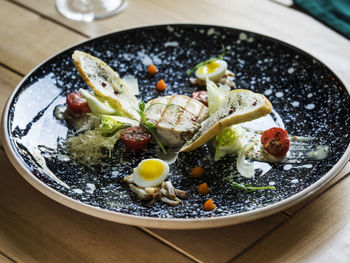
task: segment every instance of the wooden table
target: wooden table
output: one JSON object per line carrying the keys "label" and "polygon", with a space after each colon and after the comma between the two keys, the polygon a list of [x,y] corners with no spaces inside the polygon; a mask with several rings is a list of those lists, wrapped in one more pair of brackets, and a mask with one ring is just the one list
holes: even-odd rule
{"label": "wooden table", "polygon": [[[321,191],[301,204],[269,217],[245,224],[209,230],[177,231],[149,229],[122,225],[105,221],[74,211],[51,200],[30,186],[16,171],[0,148],[0,262],[192,262],[350,262],[350,168],[349,164]],[[108,32],[144,25],[175,22],[190,22],[223,25],[249,30],[268,35],[290,43],[310,53],[325,63],[350,87],[350,41],[303,13],[268,0],[251,0],[247,1],[231,0],[131,0],[129,7],[121,14],[105,20],[88,23],[73,22],[64,18],[55,11],[55,0],[42,1],[38,0],[2,0],[0,4],[0,105],[2,110],[8,96],[26,73],[43,60],[64,48],[83,40]]]}

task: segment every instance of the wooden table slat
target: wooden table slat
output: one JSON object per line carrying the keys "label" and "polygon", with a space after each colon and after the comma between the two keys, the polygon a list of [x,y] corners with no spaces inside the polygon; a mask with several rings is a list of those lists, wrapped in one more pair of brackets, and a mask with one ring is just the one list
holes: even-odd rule
{"label": "wooden table slat", "polygon": [[[16,86],[19,82],[21,79],[23,77],[1,66],[0,67],[0,116],[1,116],[8,98],[13,90],[14,90]],[[2,146],[2,142],[1,133],[0,136],[0,149]]]}
{"label": "wooden table slat", "polygon": [[347,176],[343,181],[336,185],[328,192],[294,215],[291,219],[252,248],[233,261],[234,263],[245,262],[277,262],[350,262],[350,195],[349,191],[350,185],[350,176]]}
{"label": "wooden table slat", "polygon": [[2,150],[0,150],[1,183],[0,188],[0,251],[19,262],[123,262],[159,262],[167,258],[171,258],[176,262],[193,262],[190,259],[135,227],[118,224],[98,219],[75,211],[59,204],[45,196],[28,184],[15,170]]}
{"label": "wooden table slat", "polygon": [[158,235],[173,243],[185,251],[193,255],[204,262],[226,262],[231,258],[259,239],[288,218],[281,213],[269,217],[240,225],[217,228],[213,229],[197,230],[176,230],[178,231],[150,229]]}
{"label": "wooden table slat", "polygon": [[310,196],[305,200],[298,204],[285,210],[284,212],[289,215],[293,215],[294,214],[311,202],[315,199],[316,199],[320,196],[326,191],[330,188],[334,186],[336,184],[346,176],[350,173],[350,163],[349,161],[339,174],[335,177],[321,190],[315,193]]}
{"label": "wooden table slat", "polygon": [[[344,80],[346,84],[350,85],[350,76],[347,68],[343,65],[349,65],[350,51],[349,41],[345,38],[313,18],[303,13],[267,0],[258,1],[254,0],[219,0],[194,1],[182,0],[175,1],[167,0],[137,1],[130,1],[130,6],[122,13],[108,19],[96,21],[92,23],[84,23],[71,21],[58,14],[55,8],[55,0],[44,1],[36,0],[29,1],[23,0],[12,0],[34,9],[38,12],[68,26],[73,27],[92,37],[109,32],[143,25],[178,22],[188,22],[220,25],[233,27],[253,31],[273,37],[294,45],[319,58]],[[319,36],[327,36],[332,41],[327,41]]]}
{"label": "wooden table slat", "polygon": [[309,197],[304,201],[284,211],[286,214],[277,214],[263,219],[248,223],[239,225],[207,230],[178,231],[160,230],[152,230],[158,235],[165,239],[170,241],[182,249],[202,260],[205,262],[225,262],[237,255],[251,244],[265,235],[269,234],[272,229],[288,220],[287,214],[291,216],[301,210],[310,203],[324,194],[350,173],[350,164],[349,162],[338,175],[321,190]]}
{"label": "wooden table slat", "polygon": [[[33,188],[16,172],[2,150],[0,152],[0,262],[161,262],[168,260],[175,262],[191,262],[195,261],[212,262],[306,262],[350,262],[350,205],[350,194],[348,190],[350,185],[350,164],[321,191],[311,196],[303,202],[281,213],[245,224],[214,229],[177,231],[144,229],[112,223],[82,214],[56,203]],[[0,2],[0,112],[3,109],[6,99],[23,76],[36,65],[62,49],[86,39],[86,36],[93,37],[113,31],[152,24],[180,22],[187,22],[222,25],[248,30],[271,36],[296,46],[320,59],[344,80],[346,86],[350,86],[349,64],[350,58],[350,41],[308,15],[268,0],[219,0],[131,0],[128,8],[120,14],[111,18],[88,23],[71,21],[58,14],[55,8],[55,0],[8,0]]]}
{"label": "wooden table slat", "polygon": [[22,78],[23,77],[1,66],[0,67],[0,114],[2,114],[2,112],[7,101],[7,100],[11,93],[16,87]]}
{"label": "wooden table slat", "polygon": [[0,250],[0,262],[3,263],[14,263],[15,261],[11,259],[7,256],[2,254]]}
{"label": "wooden table slat", "polygon": [[[0,1],[0,24],[2,25],[0,47],[0,62],[20,73],[25,74],[38,64],[61,50],[86,39],[85,38],[42,17],[7,1]],[[12,30],[7,30],[9,28]]]}

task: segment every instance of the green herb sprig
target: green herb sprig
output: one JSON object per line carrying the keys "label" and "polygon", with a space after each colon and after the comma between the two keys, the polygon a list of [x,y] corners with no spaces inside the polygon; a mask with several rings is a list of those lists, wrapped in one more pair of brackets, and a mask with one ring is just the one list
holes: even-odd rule
{"label": "green herb sprig", "polygon": [[241,184],[236,182],[230,179],[226,178],[224,179],[229,182],[230,182],[232,187],[236,189],[245,190],[243,191],[249,192],[258,191],[256,190],[270,189],[274,190],[277,188],[270,186],[255,187],[249,184]]}
{"label": "green herb sprig", "polygon": [[207,60],[198,64],[193,68],[187,71],[187,75],[190,75],[199,68],[203,66],[212,62],[212,61],[221,60],[222,60],[225,55],[226,50],[225,49],[224,45],[220,45],[222,46],[222,52],[219,57],[214,57]]}
{"label": "green herb sprig", "polygon": [[151,134],[154,138],[160,147],[164,154],[167,154],[167,152],[157,136],[155,130],[156,126],[152,123],[148,121],[147,120],[145,116],[147,109],[146,109],[144,101],[140,101],[138,105],[138,110],[136,110],[138,113],[142,121],[142,123],[145,127]]}

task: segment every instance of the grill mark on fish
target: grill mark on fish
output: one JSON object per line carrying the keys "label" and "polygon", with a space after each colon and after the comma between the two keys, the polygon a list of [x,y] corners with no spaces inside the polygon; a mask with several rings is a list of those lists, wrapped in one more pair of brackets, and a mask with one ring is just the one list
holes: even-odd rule
{"label": "grill mark on fish", "polygon": [[174,128],[178,125],[182,117],[182,116],[184,113],[187,107],[190,102],[190,98],[188,98],[184,107],[179,106],[180,109],[181,107],[181,112],[179,112],[179,114],[175,123]]}
{"label": "grill mark on fish", "polygon": [[[162,110],[160,118],[155,122],[156,127],[162,120],[165,114],[166,110],[167,107],[165,105],[164,108]],[[167,102],[167,105],[172,98],[173,97],[171,97],[170,97]],[[154,101],[154,99],[152,104],[153,106]]]}
{"label": "grill mark on fish", "polygon": [[200,110],[197,116],[196,115],[195,121],[197,121],[200,116],[201,116],[203,111],[205,107],[205,105],[202,105]]}
{"label": "grill mark on fish", "polygon": [[173,95],[168,99],[167,104],[167,105],[164,105],[164,107],[162,111],[161,116],[156,124],[157,125],[162,121],[163,121],[165,115],[167,110],[168,110],[168,106],[173,100],[175,96]]}

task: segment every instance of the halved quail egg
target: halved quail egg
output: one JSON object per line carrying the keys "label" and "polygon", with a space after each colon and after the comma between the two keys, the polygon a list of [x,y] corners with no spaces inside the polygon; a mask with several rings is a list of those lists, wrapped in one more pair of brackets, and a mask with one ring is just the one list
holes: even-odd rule
{"label": "halved quail egg", "polygon": [[133,175],[132,173],[132,178],[135,184],[141,187],[146,187],[157,186],[161,184],[166,178],[169,172],[169,168],[168,164],[164,161],[163,160],[154,158],[155,159],[146,159],[140,162],[138,166],[134,170]]}
{"label": "halved quail egg", "polygon": [[209,63],[202,66],[197,69],[195,73],[196,77],[204,81],[208,78],[213,81],[215,82],[217,81],[224,76],[225,72],[227,69],[227,62],[223,60],[217,59],[219,60],[214,60]]}

